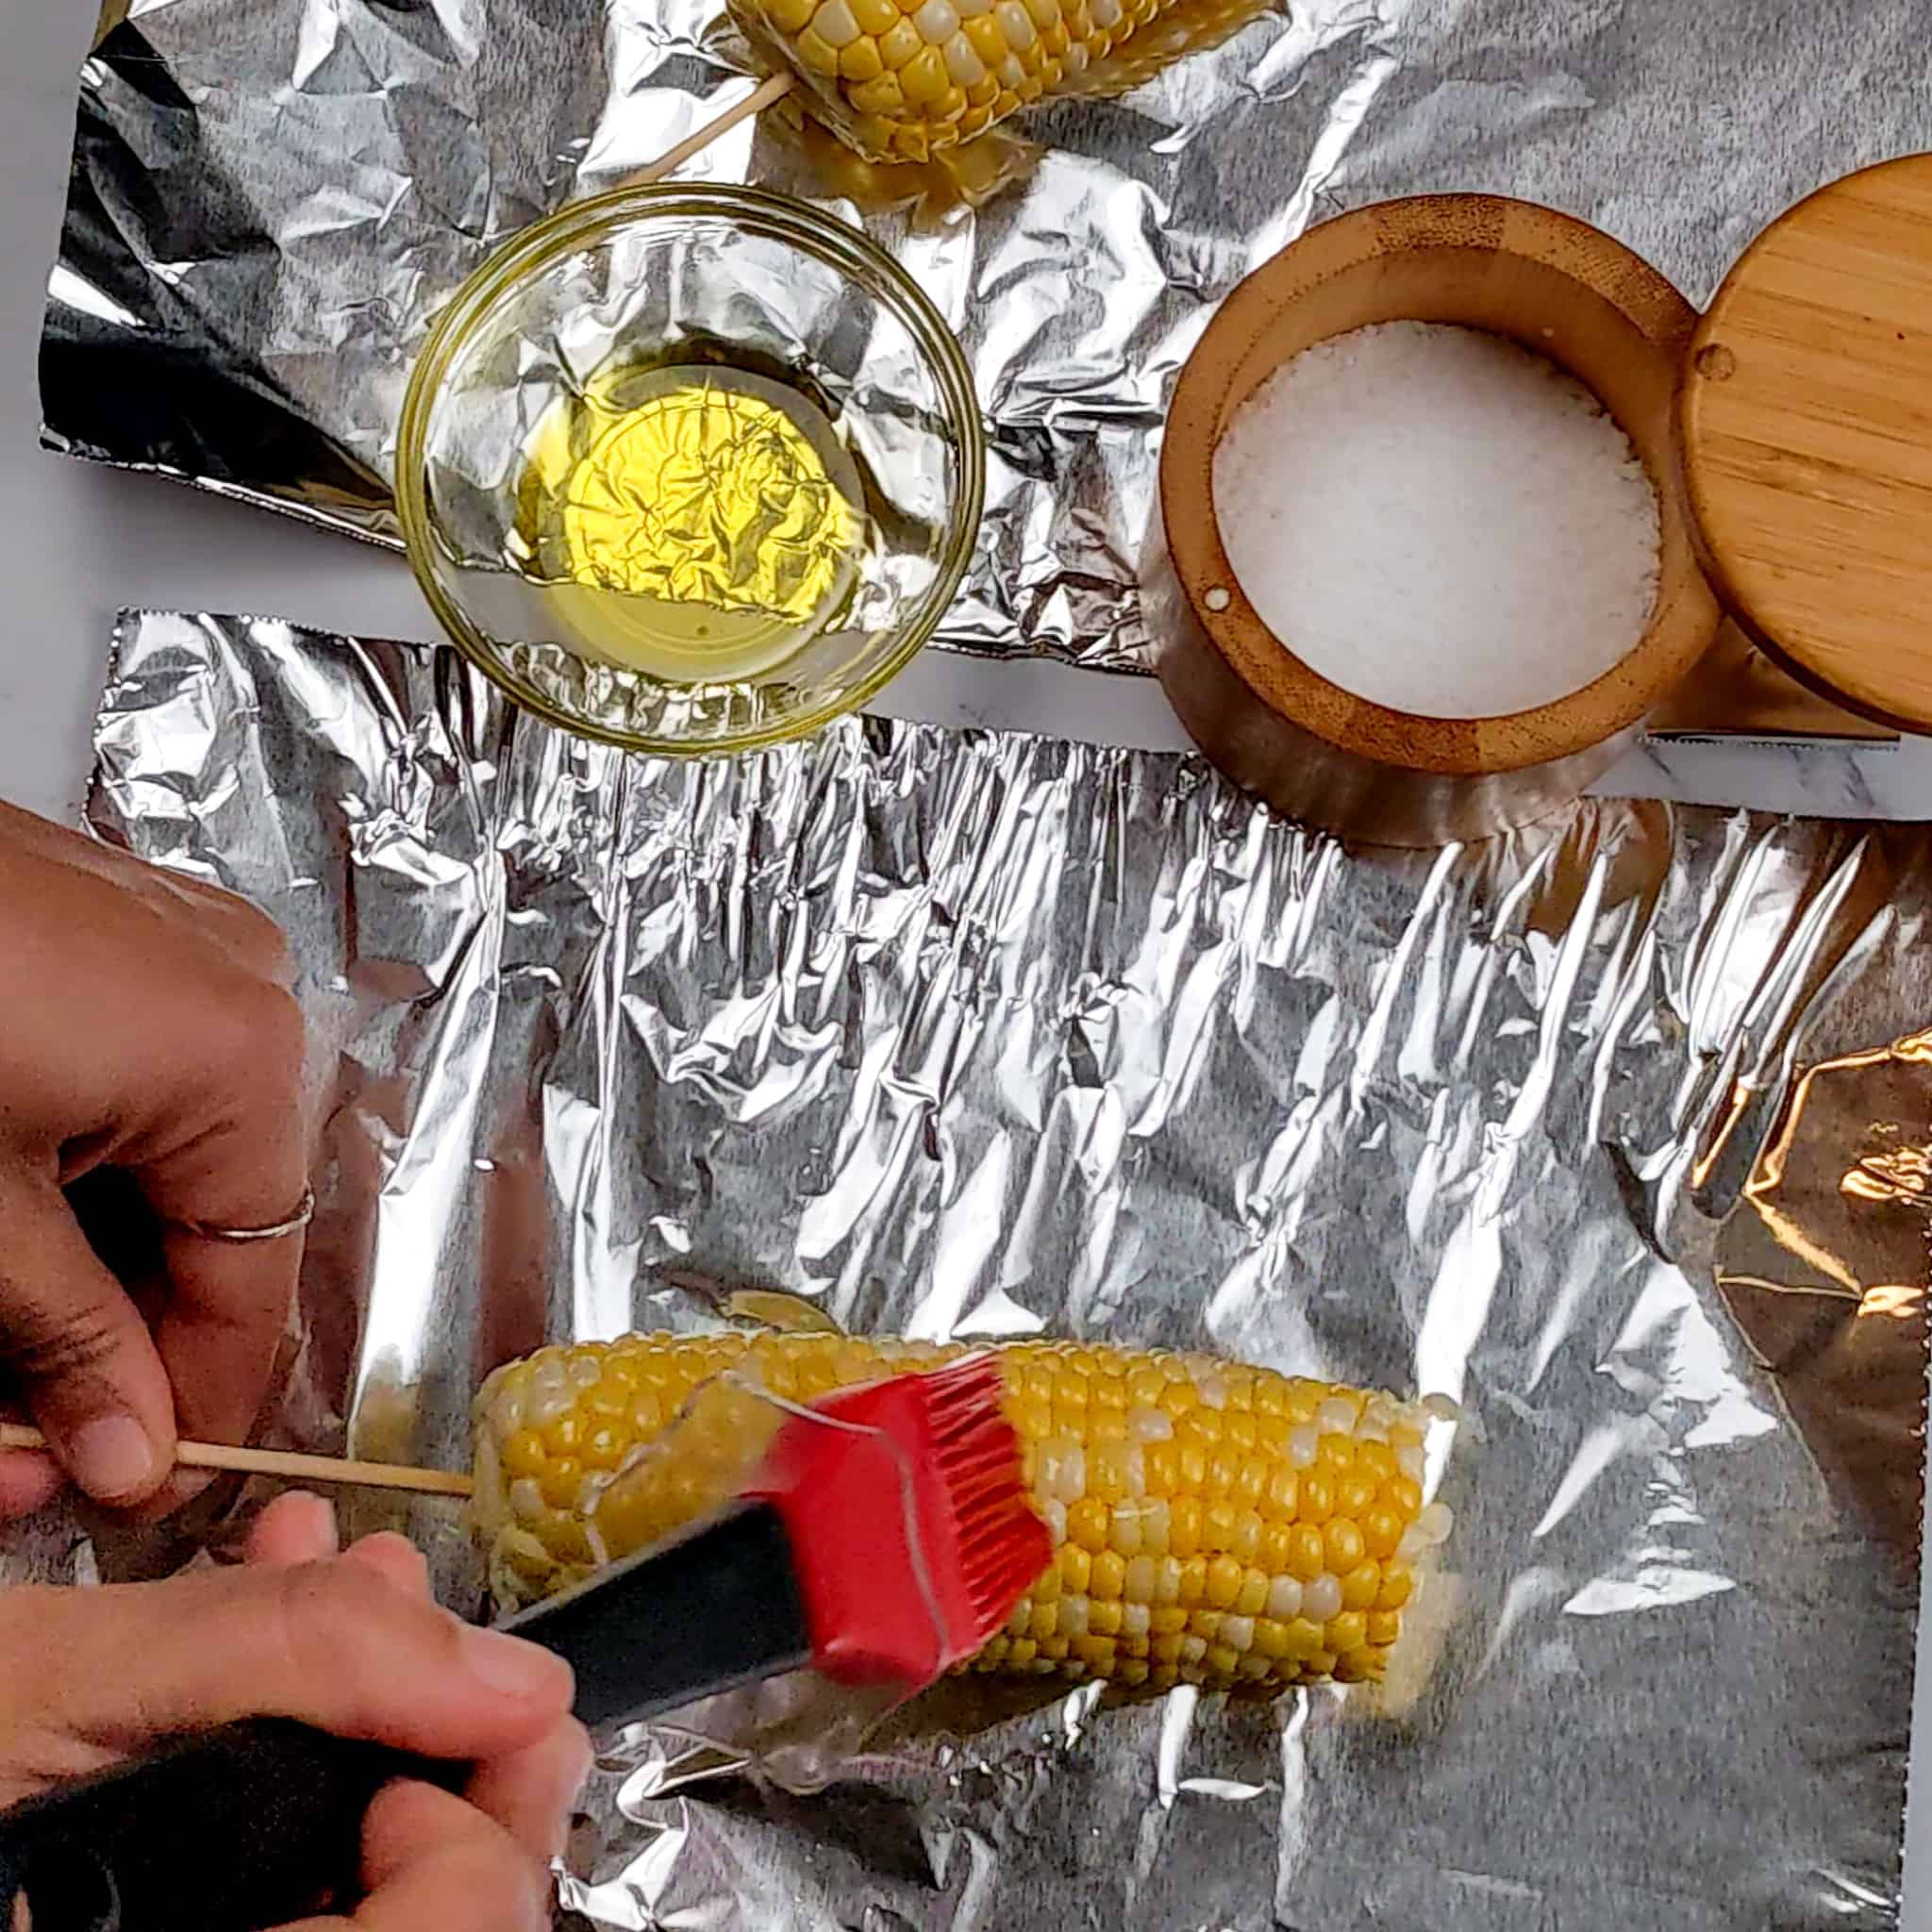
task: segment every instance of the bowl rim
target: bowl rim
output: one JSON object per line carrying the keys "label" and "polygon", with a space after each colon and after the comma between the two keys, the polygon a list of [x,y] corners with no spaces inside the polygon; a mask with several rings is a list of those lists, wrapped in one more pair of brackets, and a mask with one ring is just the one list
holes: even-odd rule
{"label": "bowl rim", "polygon": [[[858,710],[898,675],[926,643],[954,600],[977,541],[983,513],[987,461],[986,430],[971,367],[956,334],[931,298],[903,265],[858,227],[807,202],[751,184],[667,182],[621,187],[570,205],[523,229],[486,258],[443,304],[413,361],[400,416],[396,451],[395,496],[407,557],[418,585],[453,646],[518,707],[577,737],[636,752],[688,758],[728,756],[805,738],[835,719]],[[428,427],[442,381],[477,325],[505,295],[575,248],[641,221],[691,215],[720,217],[803,247],[849,275],[853,261],[887,287],[902,305],[902,316],[933,371],[956,437],[960,483],[936,575],[889,652],[862,677],[832,697],[769,728],[750,729],[700,741],[625,729],[578,715],[530,686],[502,662],[489,637],[445,591],[430,564],[434,525],[424,479]]]}
{"label": "bowl rim", "polygon": [[1715,639],[1722,612],[1701,571],[1674,462],[1652,477],[1660,519],[1660,577],[1652,614],[1628,653],[1596,679],[1541,706],[1510,713],[1447,719],[1395,709],[1348,691],[1307,665],[1259,616],[1240,584],[1223,542],[1214,489],[1214,453],[1240,367],[1274,315],[1324,283],[1380,254],[1452,250],[1515,255],[1571,278],[1618,312],[1665,367],[1680,365],[1697,313],[1662,273],[1606,231],[1543,205],[1485,192],[1414,195],[1368,205],[1311,227],[1244,278],[1218,309],[1183,367],[1170,406],[1159,464],[1159,493],[1167,544],[1193,621],[1258,703],[1336,748],[1380,764],[1454,779],[1494,776],[1585,753],[1628,731],[1689,675]]}

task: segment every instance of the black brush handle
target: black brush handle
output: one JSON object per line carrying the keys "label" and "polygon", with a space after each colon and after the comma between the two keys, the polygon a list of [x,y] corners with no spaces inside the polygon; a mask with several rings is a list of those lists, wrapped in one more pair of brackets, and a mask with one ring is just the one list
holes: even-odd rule
{"label": "black brush handle", "polygon": [[[381,1746],[341,1740],[291,1721],[258,1719],[172,1742],[129,1764],[0,1813],[0,1932],[8,1927],[13,1892],[25,1891],[36,1932],[264,1932],[356,1895],[362,1817],[381,1787],[400,1775],[459,1790],[469,1767],[426,1761]],[[629,1559],[505,1626],[565,1657],[577,1673],[576,1714],[589,1725],[641,1720],[732,1686],[809,1661],[810,1643],[788,1537],[774,1509],[744,1504],[675,1541]]]}
{"label": "black brush handle", "polygon": [[724,1690],[810,1662],[811,1644],[789,1538],[777,1512],[766,1504],[741,1504],[678,1539],[606,1568],[587,1582],[510,1620],[504,1627],[561,1656],[576,1672],[576,1715],[589,1726],[641,1721]]}
{"label": "black brush handle", "polygon": [[263,1932],[357,1895],[362,1818],[377,1791],[400,1775],[459,1788],[468,1767],[423,1760],[383,1746],[338,1739],[291,1721],[263,1718],[185,1737],[92,1779],[66,1785],[0,1815],[0,1927],[7,1926],[13,1892],[25,1893],[34,1932]]}

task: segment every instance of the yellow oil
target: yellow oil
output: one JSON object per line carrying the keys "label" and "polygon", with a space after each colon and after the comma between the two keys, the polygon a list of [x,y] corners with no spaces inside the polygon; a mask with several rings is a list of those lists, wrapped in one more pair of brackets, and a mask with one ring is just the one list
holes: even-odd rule
{"label": "yellow oil", "polygon": [[757,371],[717,362],[685,362],[609,367],[546,412],[531,439],[518,492],[517,566],[542,583],[545,611],[567,642],[590,657],[675,681],[744,681],[771,672],[840,620],[850,601],[868,531],[859,474],[824,410],[799,389]]}

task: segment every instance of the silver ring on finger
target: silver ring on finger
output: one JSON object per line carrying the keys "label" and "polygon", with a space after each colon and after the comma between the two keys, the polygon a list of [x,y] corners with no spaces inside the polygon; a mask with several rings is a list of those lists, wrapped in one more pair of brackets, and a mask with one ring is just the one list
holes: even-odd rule
{"label": "silver ring on finger", "polygon": [[286,1218],[268,1224],[242,1228],[224,1226],[187,1219],[174,1219],[170,1224],[181,1231],[198,1238],[227,1243],[242,1244],[285,1239],[305,1229],[313,1219],[317,1204],[313,1187],[306,1187],[297,1208]]}

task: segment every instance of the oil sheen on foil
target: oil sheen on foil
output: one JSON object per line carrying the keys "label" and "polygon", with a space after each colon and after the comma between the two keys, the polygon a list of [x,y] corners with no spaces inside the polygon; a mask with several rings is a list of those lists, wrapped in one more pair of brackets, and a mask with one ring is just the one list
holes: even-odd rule
{"label": "oil sheen on foil", "polygon": [[[705,1321],[722,1292],[799,1294],[850,1327],[940,1338],[1058,1334],[1212,1349],[1290,1369],[1459,1398],[1450,1572],[1412,1696],[1378,1721],[1329,1690],[1257,1708],[1184,1694],[1114,1707],[1086,1689],[1029,1709],[940,1690],[808,1798],[758,1777],[708,1719],[638,1732],[606,1757],[572,1847],[565,1894],[586,1926],[916,1932],[1359,1932],[1397,1924],[1472,1932],[1776,1932],[1896,1925],[1917,1574],[1928,1122],[1932,1124],[1932,868],[1923,838],[1644,805],[1604,805],[1478,850],[1363,858],[1280,824],[1188,758],[866,720],[735,763],[631,761],[511,717],[452,656],[227,618],[127,618],[98,721],[91,820],[101,835],[256,897],[291,930],[316,1039],[322,1191],[276,1434],[297,1444],[460,1467],[471,1395],[489,1367],[544,1340]],[[53,1517],[12,1544],[1,1574],[71,1576],[164,1568],[181,1549],[93,1544]],[[449,1601],[480,1602],[476,1559],[457,1518],[428,1502],[409,1507]],[[219,1535],[225,1493],[180,1536]]]}
{"label": "oil sheen on foil", "polygon": [[[1218,300],[1313,221],[1374,198],[1474,189],[1538,199],[1595,222],[1635,247],[1701,304],[1747,242],[1786,207],[1839,174],[1932,143],[1932,0],[1709,0],[1688,25],[1677,0],[1299,0],[1263,8],[1195,0],[1191,11],[1241,28],[1115,99],[1062,101],[1017,118],[1018,178],[976,207],[941,203],[926,172],[872,170],[768,114],[717,144],[694,172],[783,187],[858,221],[903,259],[963,337],[991,436],[982,544],[941,641],[1127,668],[1152,656],[1136,580],[1153,513],[1158,433],[1174,377]],[[710,0],[111,0],[82,77],[76,148],[42,361],[45,435],[57,448],[178,475],[377,538],[394,539],[388,488],[408,365],[437,309],[493,246],[564,202],[616,186],[744,92],[749,52]]]}

